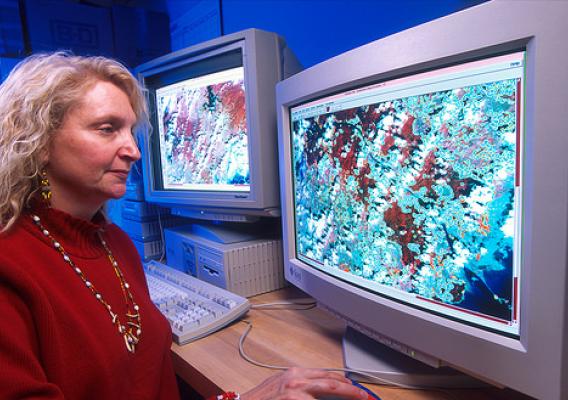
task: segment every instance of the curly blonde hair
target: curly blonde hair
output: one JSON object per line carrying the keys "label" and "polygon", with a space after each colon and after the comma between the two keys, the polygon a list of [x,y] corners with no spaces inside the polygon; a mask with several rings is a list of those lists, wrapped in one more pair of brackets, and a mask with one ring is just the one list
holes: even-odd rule
{"label": "curly blonde hair", "polygon": [[76,56],[66,52],[57,52],[50,54],[40,54],[31,56],[19,63],[0,86],[0,232],[5,232],[12,226],[24,208],[39,190],[39,177],[51,138],[61,125],[67,111],[79,102],[84,93],[99,81],[106,81],[114,84],[126,93],[137,118],[137,127],[148,126],[148,112],[145,91],[125,66],[116,61],[103,57],[90,57]]}

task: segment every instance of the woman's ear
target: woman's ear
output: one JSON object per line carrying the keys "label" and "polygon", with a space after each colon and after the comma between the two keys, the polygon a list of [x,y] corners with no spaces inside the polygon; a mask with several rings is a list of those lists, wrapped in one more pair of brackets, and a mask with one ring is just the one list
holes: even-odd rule
{"label": "woman's ear", "polygon": [[44,165],[44,166],[48,163],[49,159],[49,151],[47,147],[39,151],[39,157],[40,165]]}

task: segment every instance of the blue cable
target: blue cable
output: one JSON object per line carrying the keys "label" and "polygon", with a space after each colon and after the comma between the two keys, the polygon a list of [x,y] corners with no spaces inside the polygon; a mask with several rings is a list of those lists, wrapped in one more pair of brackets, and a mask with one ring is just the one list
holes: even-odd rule
{"label": "blue cable", "polygon": [[355,380],[351,380],[352,384],[357,387],[363,390],[368,393],[371,397],[372,398],[376,400],[381,400],[380,397],[373,392],[369,389],[362,385],[356,381]]}

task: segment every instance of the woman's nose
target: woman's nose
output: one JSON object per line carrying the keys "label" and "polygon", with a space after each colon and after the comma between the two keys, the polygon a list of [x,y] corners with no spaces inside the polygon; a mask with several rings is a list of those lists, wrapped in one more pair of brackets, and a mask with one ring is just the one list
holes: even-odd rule
{"label": "woman's nose", "polygon": [[133,133],[128,132],[121,136],[124,136],[124,140],[121,145],[119,154],[120,156],[130,158],[134,162],[141,158],[141,154],[139,149]]}

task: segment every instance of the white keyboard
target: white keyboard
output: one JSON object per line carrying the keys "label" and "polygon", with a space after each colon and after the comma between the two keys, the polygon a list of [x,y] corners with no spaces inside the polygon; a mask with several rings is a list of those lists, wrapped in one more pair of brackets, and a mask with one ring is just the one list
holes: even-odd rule
{"label": "white keyboard", "polygon": [[150,261],[144,265],[145,272],[152,301],[168,319],[172,328],[174,341],[181,345],[203,337],[227,325],[247,312],[250,308],[250,303],[246,298],[200,280],[194,277],[155,261]]}

